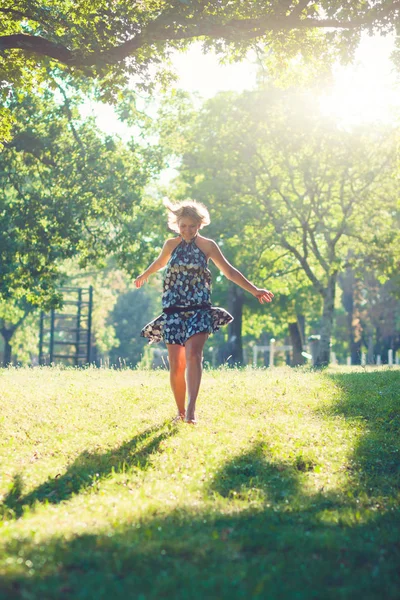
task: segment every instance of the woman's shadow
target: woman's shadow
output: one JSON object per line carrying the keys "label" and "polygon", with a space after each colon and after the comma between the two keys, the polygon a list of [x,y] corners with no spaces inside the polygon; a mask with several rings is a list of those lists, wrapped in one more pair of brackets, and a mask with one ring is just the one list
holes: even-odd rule
{"label": "woman's shadow", "polygon": [[86,450],[82,452],[63,474],[49,479],[27,494],[23,495],[23,479],[21,474],[17,473],[13,479],[13,485],[0,506],[0,514],[7,515],[7,519],[19,518],[23,515],[24,506],[32,507],[36,502],[56,504],[66,500],[82,490],[96,485],[112,473],[120,473],[133,468],[142,472],[150,468],[152,456],[159,451],[162,441],[174,434],[177,430],[169,425],[169,420],[162,424],[148,429],[138,434],[118,448],[110,450],[104,453],[93,453]]}

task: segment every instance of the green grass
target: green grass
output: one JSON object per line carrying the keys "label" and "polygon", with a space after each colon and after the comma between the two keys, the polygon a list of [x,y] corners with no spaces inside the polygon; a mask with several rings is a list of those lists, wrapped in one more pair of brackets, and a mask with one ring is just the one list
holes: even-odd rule
{"label": "green grass", "polygon": [[398,599],[400,595],[400,437],[400,369],[335,369],[317,372],[279,368],[272,370],[221,370],[205,372],[197,412],[199,426],[170,424],[175,412],[166,372],[54,369],[0,370],[1,409],[0,424],[0,599],[97,599],[209,599]]}

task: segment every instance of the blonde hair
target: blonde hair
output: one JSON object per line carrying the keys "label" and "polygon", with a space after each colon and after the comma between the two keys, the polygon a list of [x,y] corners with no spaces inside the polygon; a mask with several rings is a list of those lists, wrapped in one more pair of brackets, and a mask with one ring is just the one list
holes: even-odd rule
{"label": "blonde hair", "polygon": [[185,200],[175,204],[164,198],[163,202],[168,210],[168,227],[174,232],[179,233],[179,229],[178,224],[180,219],[184,217],[190,218],[200,224],[200,229],[209,224],[210,222],[210,216],[208,211],[204,204],[193,200]]}

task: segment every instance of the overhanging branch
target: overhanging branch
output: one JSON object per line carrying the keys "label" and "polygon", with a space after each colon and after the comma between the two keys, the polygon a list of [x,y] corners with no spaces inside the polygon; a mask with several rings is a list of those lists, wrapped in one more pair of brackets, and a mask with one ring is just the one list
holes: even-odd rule
{"label": "overhanging branch", "polygon": [[[79,61],[78,53],[70,50],[63,45],[63,44],[52,42],[41,36],[35,36],[27,34],[18,33],[4,36],[0,36],[0,51],[14,49],[18,49],[27,52],[49,57],[57,60],[62,63],[70,65],[75,64]],[[83,61],[81,66],[84,66]]]}
{"label": "overhanging branch", "polygon": [[367,15],[362,18],[344,21],[333,19],[299,18],[296,14],[285,16],[273,16],[269,15],[252,19],[235,19],[222,24],[217,24],[205,18],[192,24],[182,19],[162,19],[162,15],[150,23],[139,33],[129,40],[119,45],[100,52],[95,52],[69,49],[63,43],[51,41],[41,36],[36,36],[22,33],[0,36],[0,51],[14,49],[49,57],[67,65],[83,68],[98,65],[107,65],[115,64],[136,52],[139,48],[161,42],[175,41],[203,37],[236,41],[252,39],[261,37],[268,32],[318,28],[357,29],[369,24],[371,20]]}

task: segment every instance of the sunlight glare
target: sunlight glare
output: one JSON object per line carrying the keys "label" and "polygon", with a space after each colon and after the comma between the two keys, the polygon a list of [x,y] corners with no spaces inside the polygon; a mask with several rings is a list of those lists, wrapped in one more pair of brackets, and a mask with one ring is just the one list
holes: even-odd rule
{"label": "sunlight glare", "polygon": [[192,92],[198,92],[202,98],[210,98],[222,91],[233,91],[239,92],[256,87],[257,65],[250,55],[247,59],[239,63],[221,64],[220,59],[216,53],[211,51],[204,55],[200,42],[194,42],[185,53],[176,51],[172,57],[173,68],[178,77],[177,87]]}
{"label": "sunlight glare", "polygon": [[394,38],[389,36],[385,37],[372,37],[364,36],[356,53],[354,64],[347,66],[337,66],[334,70],[334,82],[330,91],[325,93],[321,96],[320,105],[322,113],[336,118],[342,126],[349,127],[363,123],[374,122],[388,123],[392,122],[399,111],[399,99],[398,95],[399,75],[395,72],[394,67],[390,60],[390,55],[393,50]]}

